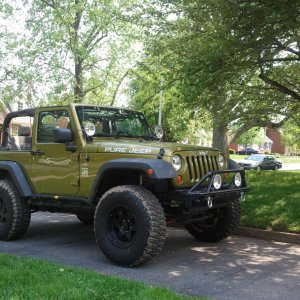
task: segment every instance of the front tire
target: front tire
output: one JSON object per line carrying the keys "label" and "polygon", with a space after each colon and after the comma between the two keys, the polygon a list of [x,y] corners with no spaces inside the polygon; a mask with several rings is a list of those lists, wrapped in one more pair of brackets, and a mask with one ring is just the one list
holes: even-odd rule
{"label": "front tire", "polygon": [[240,221],[240,204],[238,200],[234,200],[227,206],[222,208],[214,209],[210,210],[206,212],[206,217],[204,221],[199,221],[188,223],[186,226],[187,231],[194,237],[198,240],[206,242],[217,242],[222,240],[226,238],[232,234],[236,230],[239,225]]}
{"label": "front tire", "polygon": [[164,244],[166,236],[166,226],[164,212],[158,200],[150,191],[139,186],[124,186],[115,187],[106,192],[100,200],[97,206],[95,216],[95,233],[97,242],[100,248],[106,257],[116,264],[128,267],[133,267],[151,260],[162,248]]}
{"label": "front tire", "polygon": [[17,239],[21,237],[26,233],[30,223],[31,214],[29,205],[21,198],[16,188],[13,183],[9,180],[0,180],[0,240],[8,241]]}

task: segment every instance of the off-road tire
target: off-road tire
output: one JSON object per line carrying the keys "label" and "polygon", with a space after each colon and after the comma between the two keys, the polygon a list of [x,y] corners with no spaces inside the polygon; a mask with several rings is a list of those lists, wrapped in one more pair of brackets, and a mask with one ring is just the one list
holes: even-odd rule
{"label": "off-road tire", "polygon": [[198,221],[186,224],[186,228],[187,230],[192,236],[201,241],[208,242],[217,242],[222,240],[226,238],[232,234],[237,228],[240,222],[240,204],[238,200],[235,200],[230,203],[230,205],[225,207],[212,210],[207,212],[207,214],[211,214],[214,218],[207,219],[206,221]]}
{"label": "off-road tire", "polygon": [[98,245],[106,257],[116,264],[127,267],[134,267],[149,261],[160,252],[164,244],[166,236],[166,228],[165,217],[163,209],[157,198],[148,190],[139,186],[124,185],[115,187],[106,192],[101,198],[97,206],[95,216],[95,234]]}
{"label": "off-road tire", "polygon": [[30,223],[31,214],[29,205],[21,198],[16,188],[13,183],[9,180],[0,180],[0,240],[8,241],[9,240],[15,240],[21,237],[26,233]]}
{"label": "off-road tire", "polygon": [[88,213],[89,212],[85,213],[77,213],[76,215],[77,217],[80,221],[81,222],[86,225],[93,225],[94,223],[94,214],[92,213]]}

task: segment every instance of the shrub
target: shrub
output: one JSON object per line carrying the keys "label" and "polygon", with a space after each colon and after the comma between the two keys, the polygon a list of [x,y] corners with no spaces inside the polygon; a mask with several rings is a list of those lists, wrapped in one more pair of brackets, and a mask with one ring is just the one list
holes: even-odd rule
{"label": "shrub", "polygon": [[237,152],[233,149],[229,148],[229,154],[235,154]]}

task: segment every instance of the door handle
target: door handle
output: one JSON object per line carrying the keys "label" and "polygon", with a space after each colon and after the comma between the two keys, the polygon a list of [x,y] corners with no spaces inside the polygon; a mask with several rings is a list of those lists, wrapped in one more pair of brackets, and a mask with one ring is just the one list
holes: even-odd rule
{"label": "door handle", "polygon": [[45,153],[40,149],[36,149],[38,150],[32,150],[31,153],[33,155],[42,155]]}

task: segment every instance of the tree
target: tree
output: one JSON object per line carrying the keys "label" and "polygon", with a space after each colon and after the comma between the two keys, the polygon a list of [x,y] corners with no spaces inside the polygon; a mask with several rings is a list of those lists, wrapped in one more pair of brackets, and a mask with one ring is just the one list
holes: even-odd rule
{"label": "tree", "polygon": [[282,129],[283,130],[283,134],[282,135],[284,144],[289,147],[293,149],[298,149],[299,152],[300,146],[300,128],[299,115],[300,114],[296,115],[288,121]]}
{"label": "tree", "polygon": [[0,6],[0,71],[0,99],[5,102],[14,97],[22,92],[22,77],[18,75],[17,62],[14,51],[18,44],[17,41],[17,35],[10,29],[8,24],[13,18],[14,9],[10,2],[11,1],[1,1]]}
{"label": "tree", "polygon": [[[160,1],[169,4],[163,17],[164,31],[161,27],[153,33],[155,40],[148,44],[148,55],[158,58],[165,70],[167,84],[176,84],[178,93],[182,95],[181,99],[192,109],[203,108],[210,113],[213,126],[213,145],[227,152],[228,145],[248,130],[254,127],[279,127],[287,120],[292,110],[300,108],[289,91],[271,85],[269,79],[274,81],[274,77],[286,72],[285,80],[289,82],[288,89],[292,86],[297,87],[297,80],[299,72],[299,65],[295,63],[298,53],[298,39],[299,18],[292,18],[300,14],[299,4],[290,5],[283,0],[279,4],[272,5],[273,1],[245,1],[205,0],[203,1]],[[278,122],[274,122],[279,114],[287,117]],[[291,17],[287,25],[282,25],[284,17]],[[294,58],[287,57],[287,50],[294,54]],[[274,44],[282,42],[275,50]],[[263,12],[258,13],[260,8]]]}
{"label": "tree", "polygon": [[96,102],[111,101],[112,85],[116,86],[125,70],[131,67],[131,62],[134,58],[131,42],[135,34],[135,26],[134,21],[140,9],[139,2],[130,0],[121,2],[110,0],[69,0],[65,1],[53,0],[36,0],[24,1],[28,14],[26,26],[30,33],[23,41],[24,46],[19,55],[24,65],[28,66],[35,82],[42,83],[47,82],[48,92],[55,101],[70,101],[79,102],[91,100],[97,98]]}
{"label": "tree", "polygon": [[252,144],[255,144],[262,145],[264,142],[265,135],[264,130],[263,128],[255,127],[252,128],[241,135],[236,141],[237,144],[241,144],[245,146],[246,147]]}
{"label": "tree", "polygon": [[201,137],[199,135],[199,128],[208,128],[210,124],[210,121],[206,113],[202,109],[195,110],[187,106],[182,96],[177,89],[176,84],[172,84],[164,85],[166,73],[160,67],[160,63],[157,61],[150,61],[146,59],[138,64],[136,68],[130,72],[129,77],[131,82],[129,92],[130,106],[135,108],[144,112],[152,127],[158,124],[160,90],[163,89],[163,98],[162,117],[164,134],[164,138],[171,141],[182,141],[187,138],[192,142],[198,143]]}

